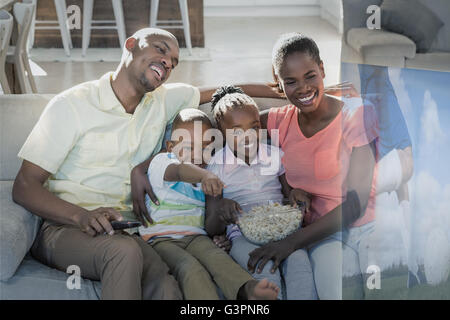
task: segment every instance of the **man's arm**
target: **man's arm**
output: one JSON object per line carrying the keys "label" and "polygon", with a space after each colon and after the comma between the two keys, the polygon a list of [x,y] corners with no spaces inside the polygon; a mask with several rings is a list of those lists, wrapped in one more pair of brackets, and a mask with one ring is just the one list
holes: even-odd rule
{"label": "man's arm", "polygon": [[51,173],[28,161],[24,160],[14,182],[12,195],[14,201],[28,210],[41,217],[47,219],[63,224],[79,226],[82,231],[92,235],[105,232],[110,233],[114,232],[109,222],[111,220],[120,220],[122,215],[112,208],[100,208],[91,212],[87,210],[63,200],[59,198],[42,186],[49,177]]}

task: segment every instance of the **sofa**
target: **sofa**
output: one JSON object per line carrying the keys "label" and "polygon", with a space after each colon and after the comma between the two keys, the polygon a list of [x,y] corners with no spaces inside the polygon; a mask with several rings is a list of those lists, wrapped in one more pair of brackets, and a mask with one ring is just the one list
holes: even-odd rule
{"label": "sofa", "polygon": [[[12,201],[12,188],[15,177],[21,165],[21,161],[17,156],[18,152],[47,104],[54,95],[27,94],[23,95],[0,95],[0,251],[0,299],[23,299],[92,300],[99,299],[101,292],[101,286],[100,282],[82,278],[80,289],[69,290],[66,285],[69,274],[52,268],[42,264],[33,258],[29,252],[42,222],[40,218]],[[261,110],[271,107],[286,105],[286,101],[279,99],[261,99],[255,98]],[[202,110],[210,114],[210,103],[199,106]]]}
{"label": "sofa", "polygon": [[[342,0],[344,25],[342,44],[342,53],[341,58],[342,62],[377,65],[404,68],[421,69],[450,72],[450,2],[446,0],[417,0],[428,9],[444,23],[433,40],[429,50],[419,50],[418,44],[412,38],[396,32],[388,31],[383,24],[386,19],[382,14],[386,14],[381,9],[381,29],[369,30],[366,23],[371,14],[365,12],[370,5],[376,5],[382,8],[383,0]],[[402,21],[393,21],[397,28],[402,28]],[[408,34],[408,27],[404,25],[404,29]],[[407,10],[403,14],[408,15]]]}

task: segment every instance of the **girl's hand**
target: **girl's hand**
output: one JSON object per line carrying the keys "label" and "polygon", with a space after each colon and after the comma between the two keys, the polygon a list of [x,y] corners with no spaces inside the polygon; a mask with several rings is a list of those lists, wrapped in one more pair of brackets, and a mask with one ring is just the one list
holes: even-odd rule
{"label": "girl's hand", "polygon": [[261,247],[256,249],[249,253],[250,258],[249,258],[247,267],[250,272],[254,274],[256,266],[258,266],[257,273],[261,273],[265,266],[267,262],[271,260],[273,261],[273,265],[270,271],[271,273],[275,273],[276,270],[282,261],[288,257],[295,249],[291,242],[285,239],[280,241],[275,242],[271,242]]}
{"label": "girl's hand", "polygon": [[219,219],[223,221],[226,225],[233,224],[237,224],[238,220],[238,214],[243,212],[239,204],[233,200],[225,198],[224,198],[220,200],[219,208],[220,208],[218,211]]}
{"label": "girl's hand", "polygon": [[153,224],[153,221],[148,212],[145,203],[145,195],[148,194],[151,200],[157,205],[159,205],[157,198],[154,194],[148,178],[146,173],[144,169],[138,165],[131,172],[130,181],[131,179],[131,190],[133,205],[133,211],[137,219],[142,223],[144,227],[147,227],[147,223],[146,220]]}
{"label": "girl's hand", "polygon": [[309,212],[311,200],[311,195],[309,194],[305,191],[301,189],[292,189],[290,193],[289,198],[290,203],[293,207],[297,207],[297,202],[302,200],[305,204],[305,212]]}
{"label": "girl's hand", "polygon": [[229,253],[229,252],[231,248],[231,243],[227,237],[226,234],[221,234],[223,235],[217,235],[213,237],[213,242],[220,248]]}
{"label": "girl's hand", "polygon": [[210,172],[206,172],[203,176],[202,181],[201,179],[202,190],[203,190],[205,194],[215,197],[221,195],[222,193],[222,189],[224,188],[224,184],[217,176]]}

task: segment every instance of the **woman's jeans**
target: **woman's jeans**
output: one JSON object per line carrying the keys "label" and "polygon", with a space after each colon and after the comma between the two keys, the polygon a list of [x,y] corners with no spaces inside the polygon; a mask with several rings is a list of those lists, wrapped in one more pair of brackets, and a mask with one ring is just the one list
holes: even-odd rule
{"label": "woman's jeans", "polygon": [[360,276],[359,285],[359,298],[363,298],[364,287],[364,283],[362,275],[366,273],[370,256],[370,235],[374,229],[374,221],[359,227],[353,227],[336,233],[310,246],[308,251],[313,271],[316,289],[319,299],[326,299],[338,300],[342,299],[342,288],[343,275],[356,275]]}

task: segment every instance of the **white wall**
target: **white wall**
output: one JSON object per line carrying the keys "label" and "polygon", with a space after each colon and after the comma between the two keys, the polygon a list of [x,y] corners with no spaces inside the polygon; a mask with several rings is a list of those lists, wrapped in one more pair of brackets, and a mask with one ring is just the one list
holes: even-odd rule
{"label": "white wall", "polygon": [[341,34],[343,33],[343,9],[341,0],[319,0],[320,8],[320,16],[325,20],[326,20],[338,29]]}
{"label": "white wall", "polygon": [[334,26],[341,34],[343,29],[343,12],[341,0],[204,0],[204,17],[236,17],[240,16],[247,17],[258,17],[309,16],[319,16]]}
{"label": "white wall", "polygon": [[208,17],[227,16],[298,16],[320,16],[320,7],[319,0],[204,0],[204,16]]}

